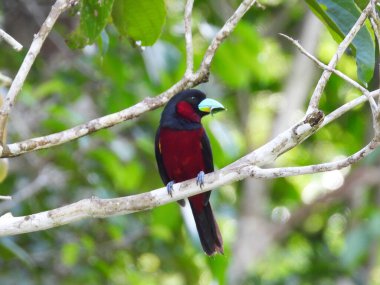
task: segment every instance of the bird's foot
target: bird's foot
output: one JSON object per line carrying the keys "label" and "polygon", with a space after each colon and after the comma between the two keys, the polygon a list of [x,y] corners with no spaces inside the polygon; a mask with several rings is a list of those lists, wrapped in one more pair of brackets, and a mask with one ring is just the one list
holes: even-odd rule
{"label": "bird's foot", "polygon": [[202,171],[200,171],[197,176],[196,179],[196,184],[200,186],[201,189],[204,185],[204,179],[205,173]]}
{"label": "bird's foot", "polygon": [[174,181],[170,181],[166,186],[168,194],[172,197],[173,196],[173,192],[174,190],[173,186],[175,183]]}

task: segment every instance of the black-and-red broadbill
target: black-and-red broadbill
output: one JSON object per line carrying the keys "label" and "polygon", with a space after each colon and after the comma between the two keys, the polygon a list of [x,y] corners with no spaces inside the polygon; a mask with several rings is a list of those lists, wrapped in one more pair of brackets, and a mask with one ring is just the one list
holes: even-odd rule
{"label": "black-and-red broadbill", "polygon": [[[197,177],[197,184],[202,186],[204,174],[214,170],[212,153],[209,140],[201,122],[202,117],[208,114],[224,110],[224,106],[215,100],[207,98],[203,92],[194,89],[190,89],[181,92],[174,96],[167,104],[162,113],[159,127],[156,134],[155,145],[155,151],[157,163],[160,175],[168,190],[169,194],[173,191],[172,187],[174,183],[183,181]],[[190,204],[199,236],[203,249],[207,255],[212,255],[216,253],[223,253],[223,241],[209,202],[210,191],[189,197]]]}

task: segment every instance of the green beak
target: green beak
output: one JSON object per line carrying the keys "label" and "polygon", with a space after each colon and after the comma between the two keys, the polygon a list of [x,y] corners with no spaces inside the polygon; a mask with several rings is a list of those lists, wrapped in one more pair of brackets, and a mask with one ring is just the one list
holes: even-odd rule
{"label": "green beak", "polygon": [[199,106],[198,104],[198,109],[203,112],[212,114],[212,115],[216,113],[227,109],[222,105],[222,104],[215,100],[213,99],[207,98],[200,102]]}

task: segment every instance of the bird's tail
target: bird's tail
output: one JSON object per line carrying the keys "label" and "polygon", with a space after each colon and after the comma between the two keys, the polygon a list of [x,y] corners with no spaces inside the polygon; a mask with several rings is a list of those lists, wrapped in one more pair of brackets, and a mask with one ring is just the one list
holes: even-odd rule
{"label": "bird's tail", "polygon": [[203,249],[208,256],[213,255],[217,253],[223,254],[223,241],[217,224],[212,211],[210,203],[204,204],[200,207],[198,203],[193,203],[190,198],[190,203],[199,236]]}

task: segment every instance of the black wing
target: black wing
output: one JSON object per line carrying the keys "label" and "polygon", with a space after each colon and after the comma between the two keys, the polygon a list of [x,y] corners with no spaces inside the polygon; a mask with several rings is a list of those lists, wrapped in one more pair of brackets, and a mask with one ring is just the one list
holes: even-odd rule
{"label": "black wing", "polygon": [[201,139],[202,155],[204,159],[205,169],[205,173],[209,173],[214,171],[213,159],[212,152],[209,140],[206,133],[204,132],[202,137]]}
{"label": "black wing", "polygon": [[[213,159],[212,152],[209,140],[205,131],[201,139],[202,155],[204,160],[205,168],[205,173],[209,173],[214,171]],[[205,205],[208,203],[211,192],[212,191],[207,191],[209,192],[205,192],[205,202],[204,200]]]}
{"label": "black wing", "polygon": [[170,181],[170,180],[167,174],[164,166],[163,161],[162,155],[160,149],[160,144],[159,140],[160,132],[160,127],[157,131],[155,139],[155,152],[156,160],[159,172],[162,180],[165,185],[167,185]]}

